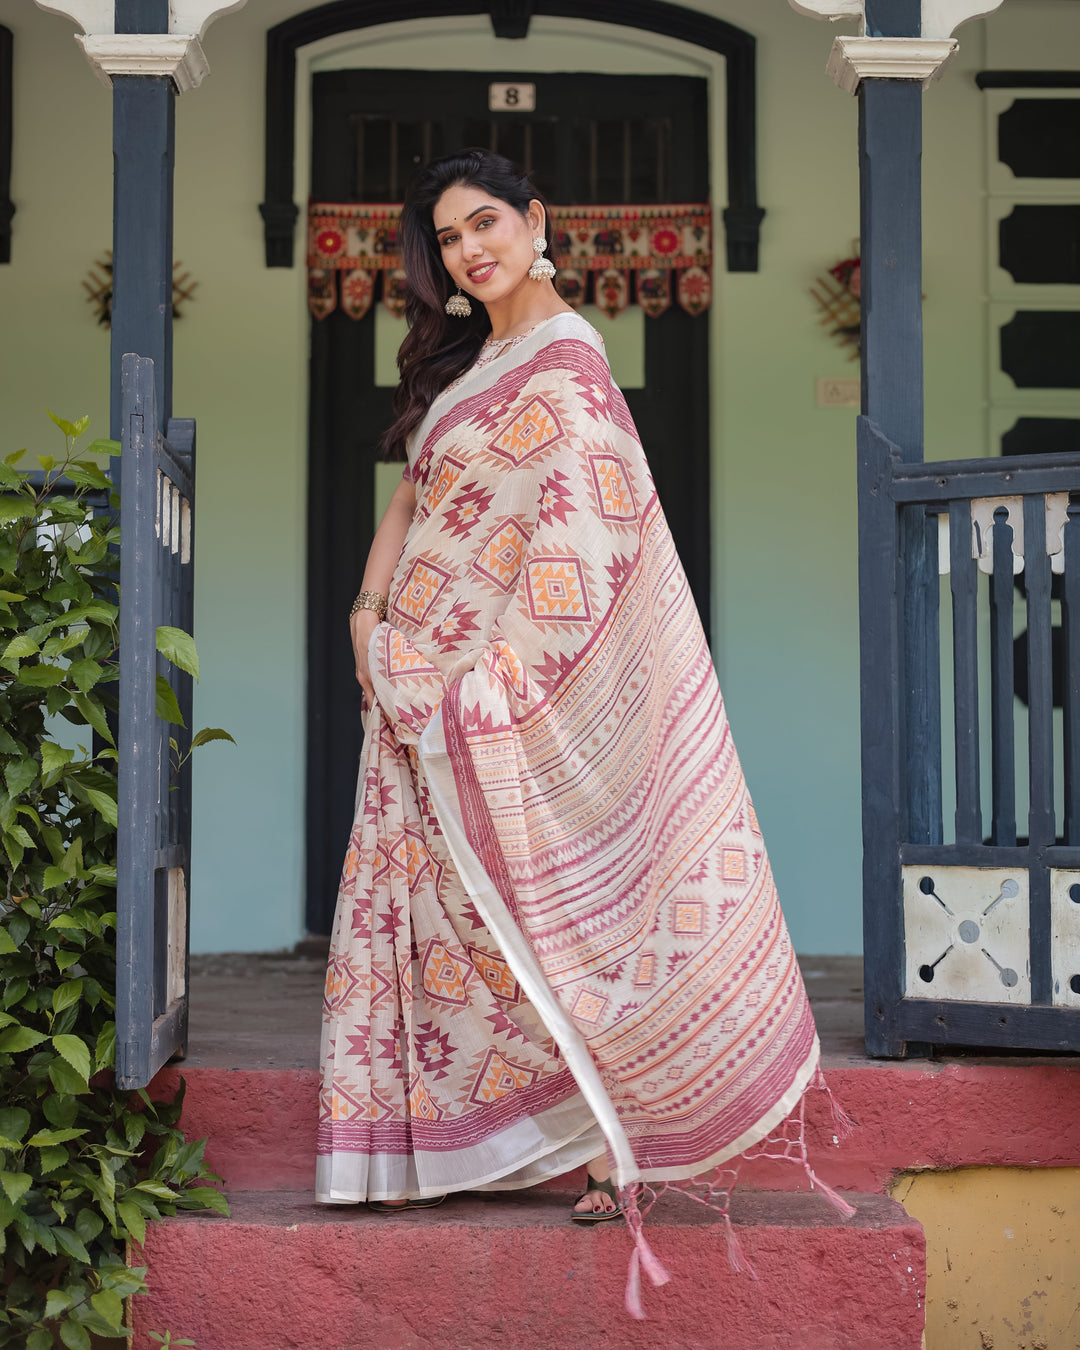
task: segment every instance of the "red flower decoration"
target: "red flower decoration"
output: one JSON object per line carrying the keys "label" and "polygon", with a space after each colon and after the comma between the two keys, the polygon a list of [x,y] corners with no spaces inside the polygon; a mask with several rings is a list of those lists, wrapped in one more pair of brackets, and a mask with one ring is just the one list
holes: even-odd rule
{"label": "red flower decoration", "polygon": [[655,252],[662,254],[670,254],[676,252],[679,247],[679,237],[675,231],[668,229],[661,229],[653,237],[653,248]]}
{"label": "red flower decoration", "polygon": [[339,253],[344,248],[344,238],[339,231],[332,229],[325,229],[316,236],[316,246],[319,252],[325,255],[333,255]]}

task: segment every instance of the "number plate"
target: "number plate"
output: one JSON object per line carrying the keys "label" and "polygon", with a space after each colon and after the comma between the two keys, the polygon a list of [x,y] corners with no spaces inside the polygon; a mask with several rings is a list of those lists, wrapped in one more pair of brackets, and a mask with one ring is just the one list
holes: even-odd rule
{"label": "number plate", "polygon": [[534,112],[536,105],[536,86],[532,83],[490,83],[489,88],[489,111]]}

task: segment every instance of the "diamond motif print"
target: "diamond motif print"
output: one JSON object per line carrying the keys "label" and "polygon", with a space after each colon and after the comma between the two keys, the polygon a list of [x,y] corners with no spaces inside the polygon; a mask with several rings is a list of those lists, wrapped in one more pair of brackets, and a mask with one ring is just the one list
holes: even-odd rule
{"label": "diamond motif print", "polygon": [[595,1023],[599,1018],[610,1000],[589,990],[582,989],[579,993],[572,1008],[572,1016],[589,1023]]}
{"label": "diamond motif print", "polygon": [[464,1007],[469,1001],[466,985],[469,969],[466,963],[453,955],[442,942],[434,938],[429,944],[422,964],[421,975],[425,992],[433,1001]]}
{"label": "diamond motif print", "polygon": [[453,487],[464,471],[465,465],[460,463],[449,456],[444,456],[437,475],[426,500],[425,504],[429,512],[433,512]]}
{"label": "diamond motif print", "polygon": [[652,984],[655,970],[655,956],[652,952],[641,955],[633,984],[640,986],[647,986]]}
{"label": "diamond motif print", "polygon": [[497,997],[510,1002],[517,1001],[518,989],[517,983],[505,961],[475,946],[469,946],[468,951],[475,967],[493,994]]}
{"label": "diamond motif print", "polygon": [[537,1078],[536,1070],[510,1061],[493,1048],[486,1054],[468,1100],[480,1105],[493,1102],[515,1090],[527,1086]]}
{"label": "diamond motif print", "polygon": [[527,589],[532,618],[585,622],[591,621],[591,612],[588,602],[582,565],[575,556],[541,557],[531,560],[527,567]]}
{"label": "diamond motif print", "polygon": [[422,624],[427,613],[450,581],[450,574],[427,559],[417,559],[410,569],[404,582],[394,600],[392,608],[402,617],[417,625]]}
{"label": "diamond motif print", "polygon": [[735,848],[725,848],[722,852],[722,872],[724,880],[740,881],[745,879],[745,855],[743,850]]}
{"label": "diamond motif print", "polygon": [[516,519],[510,518],[500,523],[484,543],[473,564],[474,568],[491,581],[501,592],[508,592],[513,589],[519,576],[527,538],[525,531]]}
{"label": "diamond motif print", "polygon": [[499,432],[488,448],[517,466],[549,447],[563,436],[561,424],[551,407],[543,398],[535,397],[509,421]]}
{"label": "diamond motif print", "polygon": [[603,519],[614,521],[632,521],[637,519],[637,510],[631,486],[622,459],[615,454],[589,454],[589,460],[598,500],[600,514]]}
{"label": "diamond motif print", "polygon": [[701,934],[703,930],[703,904],[695,902],[677,902],[674,908],[673,931],[679,933]]}

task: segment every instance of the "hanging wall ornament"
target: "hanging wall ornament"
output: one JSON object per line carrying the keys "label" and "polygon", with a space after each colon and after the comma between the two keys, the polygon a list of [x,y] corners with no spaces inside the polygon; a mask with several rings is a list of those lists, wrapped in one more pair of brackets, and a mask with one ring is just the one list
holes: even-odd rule
{"label": "hanging wall ornament", "polygon": [[363,318],[371,307],[374,291],[374,275],[363,268],[340,273],[341,307],[351,319],[356,320]]}
{"label": "hanging wall ornament", "polygon": [[678,300],[681,307],[691,315],[697,315],[709,307],[711,300],[711,279],[708,271],[702,267],[693,266],[680,273],[678,278],[677,287]]}
{"label": "hanging wall ornament", "polygon": [[598,273],[595,282],[595,302],[609,317],[613,318],[626,309],[629,302],[629,285],[627,272],[616,268],[608,268]]}
{"label": "hanging wall ornament", "polygon": [[308,275],[308,308],[317,320],[322,320],[337,307],[337,294],[334,270],[309,268]]}
{"label": "hanging wall ornament", "polygon": [[579,309],[586,301],[586,273],[577,269],[560,269],[555,280],[555,288],[563,300],[575,309]]}
{"label": "hanging wall ornament", "polygon": [[649,268],[636,272],[636,296],[638,305],[649,317],[657,317],[665,312],[672,304],[671,287],[671,274],[667,269]]}
{"label": "hanging wall ornament", "polygon": [[387,310],[396,318],[404,318],[406,299],[406,275],[404,269],[396,268],[383,272],[383,303]]}

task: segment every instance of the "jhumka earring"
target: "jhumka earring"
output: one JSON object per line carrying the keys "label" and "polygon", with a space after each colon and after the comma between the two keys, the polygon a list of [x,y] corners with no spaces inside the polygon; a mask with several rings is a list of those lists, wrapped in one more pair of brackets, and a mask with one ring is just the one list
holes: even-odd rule
{"label": "jhumka earring", "polygon": [[468,318],[472,312],[472,308],[467,296],[463,294],[459,285],[456,295],[450,296],[445,305],[445,311],[448,316],[460,318]]}
{"label": "jhumka earring", "polygon": [[536,281],[542,281],[554,277],[556,273],[556,268],[550,260],[542,256],[547,250],[547,241],[542,235],[533,239],[533,248],[537,256],[528,270],[529,277]]}

